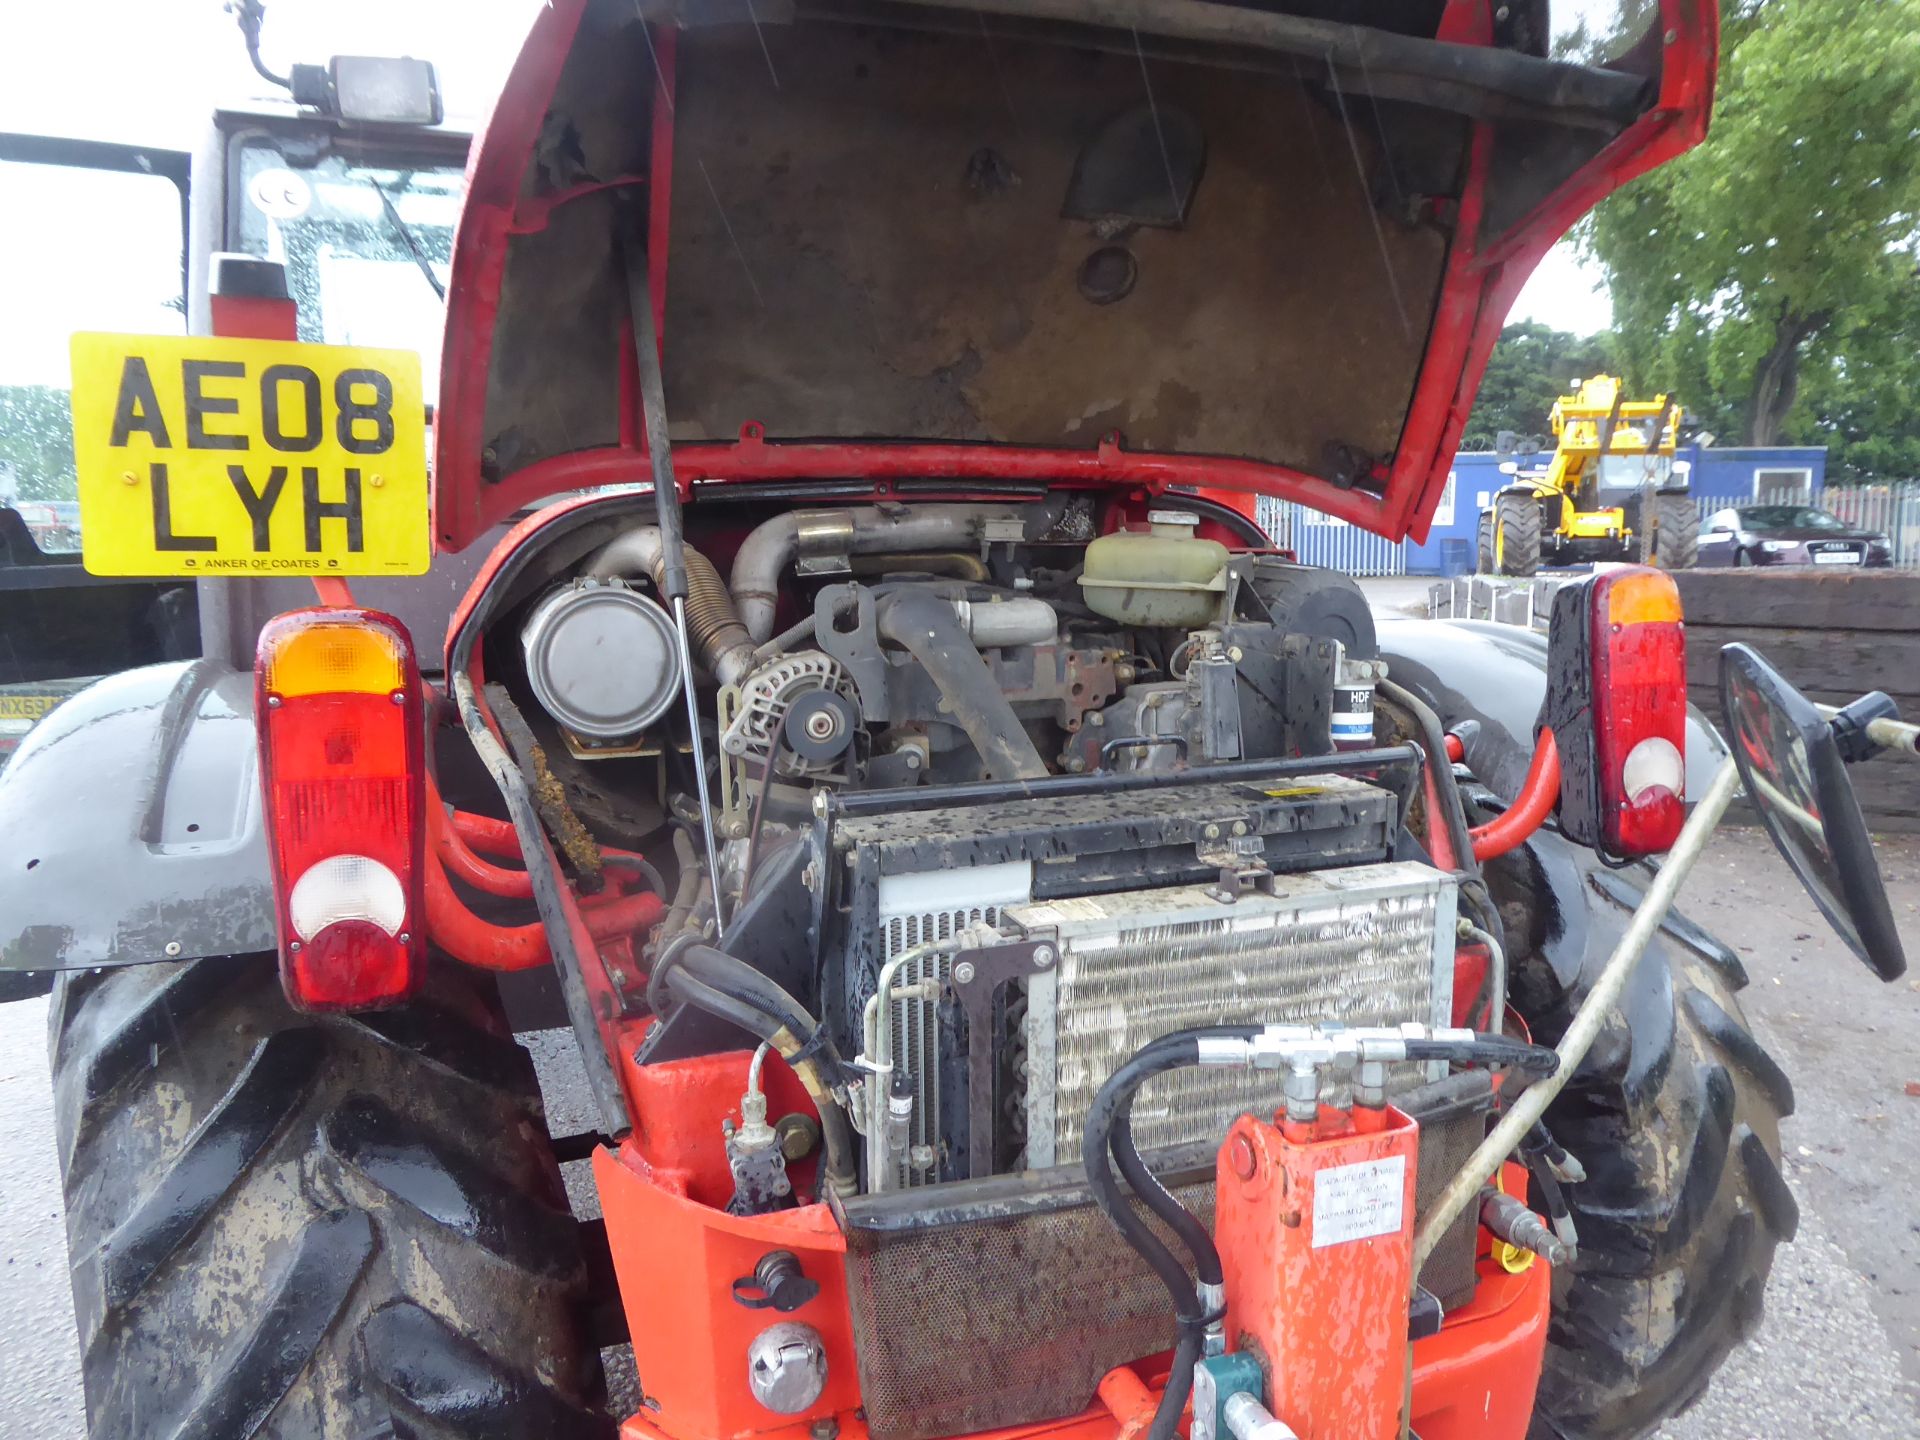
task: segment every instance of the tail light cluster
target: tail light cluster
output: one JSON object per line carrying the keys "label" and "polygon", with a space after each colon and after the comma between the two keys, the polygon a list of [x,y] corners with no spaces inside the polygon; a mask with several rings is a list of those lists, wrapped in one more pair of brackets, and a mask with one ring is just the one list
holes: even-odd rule
{"label": "tail light cluster", "polygon": [[1676,841],[1685,819],[1686,655],[1680,596],[1671,575],[1645,567],[1620,567],[1600,572],[1587,582],[1562,588],[1555,596],[1549,643],[1549,693],[1542,720],[1554,730],[1562,763],[1560,825],[1569,838],[1618,857],[1636,857],[1664,852]]}
{"label": "tail light cluster", "polygon": [[312,1011],[374,1008],[399,1002],[414,991],[425,969],[424,836],[425,771],[422,688],[410,637],[399,621],[380,613],[353,609],[311,609],[277,616],[260,634],[256,664],[258,730],[277,912],[282,984],[295,1007]]}

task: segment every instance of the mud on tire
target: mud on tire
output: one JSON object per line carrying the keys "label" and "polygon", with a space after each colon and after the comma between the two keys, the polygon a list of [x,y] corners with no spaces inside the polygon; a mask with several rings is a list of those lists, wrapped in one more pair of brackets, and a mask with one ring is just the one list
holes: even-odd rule
{"label": "mud on tire", "polygon": [[[1778,1121],[1793,1111],[1792,1084],[1745,1025],[1736,996],[1748,978],[1737,956],[1679,915],[1670,913],[1585,1062],[1546,1115],[1552,1133],[1584,1164],[1590,1178],[1566,1191],[1581,1238],[1579,1258],[1554,1276],[1554,1306],[1531,1440],[1631,1440],[1695,1402],[1727,1354],[1757,1327],[1775,1248],[1795,1233],[1799,1213],[1779,1167]],[[1513,1002],[1543,1043],[1557,1042],[1621,933],[1650,876],[1643,866],[1615,872],[1555,834],[1545,831],[1488,871],[1509,937]],[[1552,900],[1574,895],[1586,901],[1579,912]]]}
{"label": "mud on tire", "polygon": [[268,1440],[398,1437],[610,1436],[598,1359],[579,1320],[585,1282],[577,1233],[550,1150],[531,1062],[501,1020],[491,986],[448,968],[411,1007],[363,1016],[303,1017],[285,1005],[271,958],[247,957],[63,976],[54,992],[51,1021],[56,1123],[90,1434],[97,1440],[245,1436]]}

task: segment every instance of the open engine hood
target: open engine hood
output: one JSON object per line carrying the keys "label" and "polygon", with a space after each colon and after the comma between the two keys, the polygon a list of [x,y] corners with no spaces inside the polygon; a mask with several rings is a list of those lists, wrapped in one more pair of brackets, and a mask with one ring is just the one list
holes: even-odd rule
{"label": "open engine hood", "polygon": [[1486,360],[1516,293],[1543,252],[1604,195],[1703,137],[1718,46],[1713,0],[1659,0],[1601,68],[1547,61],[1547,0],[1281,0],[1273,9],[1183,0],[551,0],[540,13],[474,153],[453,262],[436,440],[435,521],[440,548],[458,550],[517,508],[550,494],[648,478],[627,306],[646,293],[658,318],[676,469],[683,490],[736,480],[869,479],[882,494],[930,482],[994,479],[1272,494],[1298,500],[1387,537],[1424,536]]}

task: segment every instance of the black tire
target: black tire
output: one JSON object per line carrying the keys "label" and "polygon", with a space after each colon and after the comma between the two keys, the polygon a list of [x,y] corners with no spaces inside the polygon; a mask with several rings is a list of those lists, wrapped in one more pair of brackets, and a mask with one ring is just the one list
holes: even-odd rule
{"label": "black tire", "polygon": [[1492,575],[1494,567],[1493,516],[1490,510],[1480,514],[1477,530],[1476,573],[1484,575]]}
{"label": "black tire", "polygon": [[[1581,1241],[1577,1260],[1554,1276],[1554,1308],[1530,1440],[1634,1440],[1699,1399],[1716,1367],[1757,1327],[1776,1245],[1793,1238],[1799,1213],[1779,1168],[1778,1122],[1793,1111],[1792,1083],[1747,1028],[1735,994],[1747,981],[1739,957],[1686,920],[1670,912],[1589,1056],[1546,1114],[1549,1129],[1587,1167],[1588,1179],[1566,1190]],[[1488,872],[1510,940],[1512,998],[1539,1041],[1556,1044],[1623,930],[1649,876],[1644,867],[1614,872],[1554,833],[1544,832]]]}
{"label": "black tire", "polygon": [[1736,549],[1734,563],[1736,567],[1745,568],[1755,566],[1756,562],[1752,554],[1744,549]]}
{"label": "black tire", "polygon": [[1666,570],[1693,569],[1697,558],[1699,530],[1698,507],[1691,497],[1682,495],[1660,495],[1656,501],[1656,523],[1654,563]]}
{"label": "black tire", "polygon": [[1537,500],[1527,494],[1503,494],[1496,497],[1494,511],[1494,546],[1499,574],[1512,577],[1529,577],[1538,573],[1542,546],[1542,525],[1541,508]]}
{"label": "black tire", "polygon": [[271,958],[247,957],[61,977],[50,1017],[56,1120],[90,1436],[100,1440],[188,1437],[308,1440],[344,1436],[434,1437],[609,1436],[599,1361],[580,1319],[586,1279],[577,1232],[550,1149],[531,1063],[503,1023],[492,984],[449,969],[433,976],[422,999],[405,1009],[361,1016],[304,1017],[285,1005]]}

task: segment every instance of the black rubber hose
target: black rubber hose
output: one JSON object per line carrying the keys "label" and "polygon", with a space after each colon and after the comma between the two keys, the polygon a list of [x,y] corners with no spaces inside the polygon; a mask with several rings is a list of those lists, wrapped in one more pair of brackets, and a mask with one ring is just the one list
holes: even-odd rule
{"label": "black rubber hose", "polygon": [[1152,1075],[1198,1063],[1197,1037],[1185,1032],[1151,1041],[1116,1069],[1097,1093],[1083,1126],[1082,1155],[1090,1192],[1103,1213],[1162,1280],[1171,1297],[1178,1322],[1185,1326],[1200,1320],[1193,1278],[1187,1269],[1160,1240],[1122,1196],[1109,1161],[1116,1119],[1123,1104]]}
{"label": "black rubber hose", "polygon": [[1459,867],[1468,874],[1478,876],[1480,868],[1474,857],[1463,804],[1460,800],[1458,786],[1452,783],[1450,771],[1438,768],[1447,765],[1445,736],[1436,713],[1417,695],[1391,680],[1381,679],[1377,686],[1388,701],[1407,711],[1421,729],[1428,766],[1435,767],[1436,791],[1442,798],[1442,820],[1456,854]]}
{"label": "black rubber hose", "polygon": [[1111,1153],[1123,1179],[1141,1200],[1170,1228],[1192,1256],[1198,1280],[1204,1285],[1224,1284],[1223,1268],[1215,1243],[1204,1225],[1152,1172],[1138,1151],[1131,1132],[1131,1110],[1134,1096],[1129,1095],[1117,1116],[1111,1139]]}
{"label": "black rubber hose", "polygon": [[747,1002],[780,1019],[804,1039],[810,1040],[819,1029],[819,1024],[802,1004],[780,985],[746,962],[708,945],[694,944],[677,953],[677,965],[713,988]]}
{"label": "black rubber hose", "polygon": [[1540,1077],[1552,1076],[1559,1068],[1560,1058],[1555,1049],[1481,1031],[1470,1041],[1432,1040],[1406,1040],[1406,1058],[1410,1060],[1439,1060],[1459,1064],[1472,1063],[1516,1069]]}
{"label": "black rubber hose", "polygon": [[[1199,1027],[1162,1036],[1141,1048],[1110,1075],[1094,1099],[1083,1128],[1082,1155],[1091,1194],[1111,1223],[1158,1274],[1173,1300],[1177,1330],[1172,1368],[1148,1435],[1148,1440],[1172,1440],[1190,1392],[1209,1317],[1202,1310],[1192,1277],[1121,1195],[1108,1162],[1110,1151],[1126,1170],[1133,1163],[1148,1182],[1142,1186],[1130,1180],[1144,1202],[1167,1222],[1195,1254],[1196,1267],[1221,1275],[1217,1252],[1196,1218],[1147,1171],[1132,1142],[1129,1120],[1132,1100],[1139,1087],[1156,1074],[1198,1063],[1201,1038],[1249,1039],[1261,1033],[1261,1025]],[[1203,1244],[1197,1248],[1190,1237],[1197,1233]],[[1203,1283],[1221,1283],[1203,1274]]]}

